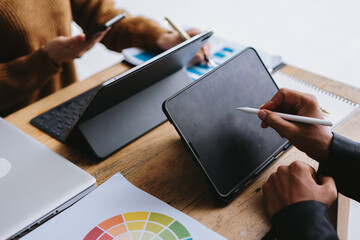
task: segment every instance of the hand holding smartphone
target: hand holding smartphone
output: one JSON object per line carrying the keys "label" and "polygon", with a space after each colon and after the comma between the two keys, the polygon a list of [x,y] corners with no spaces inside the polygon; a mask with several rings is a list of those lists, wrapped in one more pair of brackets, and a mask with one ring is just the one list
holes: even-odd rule
{"label": "hand holding smartphone", "polygon": [[101,25],[96,27],[96,28],[90,30],[85,33],[86,37],[86,41],[87,40],[91,39],[94,35],[100,32],[105,31],[105,30],[113,25],[124,18],[125,18],[126,14],[125,12],[124,12],[120,14],[111,19],[105,23]]}

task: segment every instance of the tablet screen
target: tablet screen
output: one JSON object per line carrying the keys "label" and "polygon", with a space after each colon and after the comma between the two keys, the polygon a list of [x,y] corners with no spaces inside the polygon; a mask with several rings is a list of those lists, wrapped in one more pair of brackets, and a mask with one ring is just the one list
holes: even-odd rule
{"label": "tablet screen", "polygon": [[282,138],[271,128],[263,129],[259,126],[261,122],[257,115],[245,113],[236,109],[240,107],[252,107],[257,108],[272,98],[278,89],[253,48],[248,48],[209,74],[200,79],[192,85],[166,101],[165,106],[168,115],[180,134],[192,149],[198,161],[218,193],[225,197],[250,178],[257,169],[265,163],[270,161],[275,154],[286,145],[287,140]]}

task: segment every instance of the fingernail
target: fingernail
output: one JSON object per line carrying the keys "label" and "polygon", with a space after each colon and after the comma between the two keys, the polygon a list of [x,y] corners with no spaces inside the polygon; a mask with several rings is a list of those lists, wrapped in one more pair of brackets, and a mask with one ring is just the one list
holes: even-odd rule
{"label": "fingernail", "polygon": [[261,120],[265,120],[267,115],[267,113],[266,112],[261,110],[261,111],[258,112],[258,115]]}

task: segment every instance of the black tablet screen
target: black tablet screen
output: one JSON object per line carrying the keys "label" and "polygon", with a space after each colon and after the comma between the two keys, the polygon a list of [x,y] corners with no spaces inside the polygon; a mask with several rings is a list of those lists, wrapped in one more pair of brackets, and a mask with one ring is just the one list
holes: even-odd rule
{"label": "black tablet screen", "polygon": [[272,98],[278,90],[255,51],[249,48],[219,68],[168,100],[165,105],[168,113],[188,144],[192,145],[195,150],[199,162],[219,194],[225,196],[231,193],[237,186],[248,178],[264,163],[269,161],[288,141],[282,138],[271,128],[265,129],[260,128],[260,121],[257,115],[240,112],[237,107],[252,107],[257,108]]}

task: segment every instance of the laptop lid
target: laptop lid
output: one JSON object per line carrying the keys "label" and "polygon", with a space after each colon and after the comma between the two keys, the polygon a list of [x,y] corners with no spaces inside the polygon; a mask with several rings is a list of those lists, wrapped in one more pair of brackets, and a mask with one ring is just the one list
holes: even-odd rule
{"label": "laptop lid", "polygon": [[245,106],[257,108],[270,99],[278,90],[277,86],[254,49],[247,48],[186,88],[168,99],[164,103],[163,108],[169,120],[174,126],[215,189],[217,194],[225,201],[230,201],[246,187],[250,181],[260,174],[275,158],[278,154],[289,146],[287,140],[282,138],[271,128],[263,129],[259,126],[261,122],[256,115],[243,113],[237,110],[238,107]]}
{"label": "laptop lid", "polygon": [[210,29],[162,53],[150,60],[118,76],[103,83],[79,120],[78,125],[81,133],[92,150],[95,155],[100,158],[104,158],[155,127],[166,120],[166,118],[161,109],[161,105],[164,100],[186,86],[192,83],[192,81],[183,68],[201,48],[213,33]]}
{"label": "laptop lid", "polygon": [[96,187],[96,179],[75,165],[35,140],[0,117],[0,190],[1,194],[0,201],[0,239],[5,239],[13,237],[38,224],[69,206],[84,196]]}

